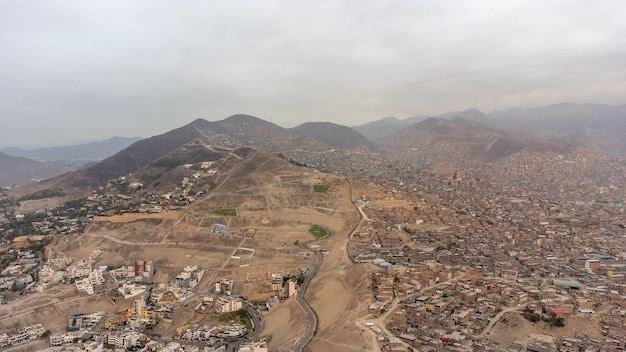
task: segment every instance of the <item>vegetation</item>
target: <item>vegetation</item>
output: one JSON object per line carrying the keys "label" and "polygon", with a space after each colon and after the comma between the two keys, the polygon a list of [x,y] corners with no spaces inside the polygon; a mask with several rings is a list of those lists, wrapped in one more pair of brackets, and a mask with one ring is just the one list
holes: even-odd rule
{"label": "vegetation", "polygon": [[327,193],[330,187],[330,184],[315,184],[317,185],[313,185],[314,192],[321,193]]}
{"label": "vegetation", "polygon": [[62,188],[52,188],[50,189],[46,189],[34,192],[23,196],[23,197],[19,198],[19,201],[43,199],[57,197],[61,197],[66,195]]}
{"label": "vegetation", "polygon": [[249,329],[252,329],[253,327],[252,319],[247,311],[243,309],[241,310],[223,315],[218,319],[222,322],[229,323],[238,323],[244,326]]}
{"label": "vegetation", "polygon": [[164,157],[155,161],[152,165],[156,167],[161,167],[167,169],[165,170],[170,170],[175,168],[175,167],[183,165],[187,163],[187,160],[183,158],[179,157]]}
{"label": "vegetation", "polygon": [[236,209],[232,208],[220,208],[216,209],[213,209],[211,212],[212,214],[224,216],[237,216]]}
{"label": "vegetation", "polygon": [[149,172],[144,172],[138,175],[138,177],[145,185],[149,185],[151,184],[162,176],[162,172],[157,172],[147,171]]}
{"label": "vegetation", "polygon": [[293,164],[300,167],[307,167],[307,164],[305,163],[301,163],[291,158],[288,161],[292,164]]}
{"label": "vegetation", "polygon": [[313,225],[309,230],[310,233],[317,239],[319,239],[324,238],[328,236],[328,231],[318,225]]}
{"label": "vegetation", "polygon": [[[292,158],[291,158],[287,161],[290,163],[300,167],[307,167],[307,165],[306,163],[302,163],[297,161]],[[275,154],[280,158],[283,159],[287,159],[286,158],[284,154],[279,152],[279,153]]]}
{"label": "vegetation", "polygon": [[298,286],[302,285],[305,279],[305,275],[302,273],[301,273],[297,275],[285,276],[283,278],[283,286],[285,285],[287,281],[291,280],[295,280],[297,285]]}
{"label": "vegetation", "polygon": [[43,212],[36,213],[26,213],[23,218],[12,217],[8,218],[6,222],[1,226],[5,229],[2,238],[6,240],[11,240],[16,237],[21,236],[37,233],[37,229],[35,227],[33,223],[41,222],[45,220],[47,216],[47,214]]}
{"label": "vegetation", "polygon": [[543,315],[537,313],[533,313],[527,306],[522,313],[523,317],[534,323],[544,320],[543,321],[547,323],[551,326],[559,327],[563,327],[565,326],[564,322],[564,318],[560,317],[557,317],[555,313],[551,312],[547,314],[542,316]]}

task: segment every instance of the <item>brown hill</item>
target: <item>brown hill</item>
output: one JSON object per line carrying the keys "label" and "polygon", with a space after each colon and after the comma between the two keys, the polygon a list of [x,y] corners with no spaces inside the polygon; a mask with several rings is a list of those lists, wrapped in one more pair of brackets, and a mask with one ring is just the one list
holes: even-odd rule
{"label": "brown hill", "polygon": [[158,193],[167,192],[176,189],[180,184],[184,177],[193,177],[193,174],[207,176],[207,170],[201,168],[200,164],[206,162],[212,165],[211,169],[221,167],[226,160],[239,160],[244,158],[248,155],[251,148],[242,147],[234,150],[208,145],[203,141],[198,138],[188,143],[175,149],[149,164],[132,174],[132,179],[143,184],[144,189],[154,190]]}
{"label": "brown hill", "polygon": [[13,185],[22,185],[33,182],[40,179],[46,179],[67,172],[68,169],[58,166],[21,157],[10,156],[0,152],[0,187],[3,187]]}
{"label": "brown hill", "polygon": [[377,150],[376,146],[370,141],[354,129],[345,126],[327,122],[309,122],[290,129],[289,131],[315,140],[337,149],[341,148],[357,150],[366,150],[372,152]]}

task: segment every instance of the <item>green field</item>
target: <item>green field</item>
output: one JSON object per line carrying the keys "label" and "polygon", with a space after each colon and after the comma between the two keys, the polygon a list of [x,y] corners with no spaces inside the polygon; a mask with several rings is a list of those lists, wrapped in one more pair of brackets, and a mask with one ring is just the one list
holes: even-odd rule
{"label": "green field", "polygon": [[236,209],[232,208],[220,208],[216,209],[213,209],[211,212],[212,214],[224,216],[237,216]]}
{"label": "green field", "polygon": [[61,197],[66,195],[62,188],[51,188],[50,189],[46,189],[34,192],[35,193],[28,194],[18,199],[19,201],[45,199],[55,197]]}
{"label": "green field", "polygon": [[314,192],[322,193],[326,193],[329,189],[330,188],[330,184],[321,184],[317,185],[313,185]]}
{"label": "green field", "polygon": [[309,234],[310,233],[317,239],[319,239],[324,238],[328,236],[328,231],[321,227],[317,225],[313,225],[309,230]]}

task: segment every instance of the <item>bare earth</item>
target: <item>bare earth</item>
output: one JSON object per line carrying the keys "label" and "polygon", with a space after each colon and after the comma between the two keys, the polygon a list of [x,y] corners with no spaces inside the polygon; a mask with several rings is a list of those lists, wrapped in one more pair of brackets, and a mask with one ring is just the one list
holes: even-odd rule
{"label": "bare earth", "polygon": [[546,338],[550,344],[560,337],[567,336],[574,336],[575,333],[582,333],[594,339],[601,339],[602,335],[598,329],[602,326],[595,320],[599,317],[586,317],[579,315],[569,316],[565,318],[565,327],[552,327],[548,324],[544,322],[533,323],[524,318],[519,312],[512,312],[504,315],[504,319],[496,324],[490,333],[490,340],[496,343],[503,348],[508,348],[514,341],[527,342],[533,340],[540,341]]}
{"label": "bare earth", "polygon": [[270,340],[268,346],[270,350],[274,351],[282,349],[287,349],[294,344],[297,339],[303,334],[305,327],[305,322],[306,316],[296,300],[292,297],[270,312],[263,316],[264,322],[264,327],[261,336],[269,336]]}
{"label": "bare earth", "polygon": [[[264,165],[272,173],[271,177],[261,177],[257,180],[229,179],[250,186],[246,188],[239,186],[222,187],[179,212],[153,215],[126,215],[95,222],[86,229],[85,234],[66,239],[58,238],[46,249],[46,256],[63,255],[72,257],[74,262],[91,257],[96,249],[103,252],[93,258],[96,266],[114,267],[131,264],[132,260],[152,260],[157,268],[152,283],[168,282],[187,265],[195,265],[208,270],[195,291],[203,294],[212,292],[215,280],[232,277],[235,281],[234,294],[245,296],[269,291],[262,283],[271,273],[297,274],[307,269],[313,261],[313,253],[295,244],[315,240],[308,230],[312,225],[320,225],[329,230],[332,236],[315,243],[330,250],[309,287],[305,297],[319,317],[317,333],[306,350],[313,351],[357,351],[371,343],[370,336],[363,336],[354,322],[367,314],[367,307],[372,299],[370,290],[371,266],[352,264],[347,256],[346,244],[353,228],[359,220],[358,212],[352,203],[348,181],[343,178],[294,170],[292,166]],[[114,305],[103,295],[86,296],[76,291],[73,285],[58,285],[43,292],[31,294],[6,306],[0,306],[0,332],[40,322],[54,333],[64,331],[67,315],[103,310],[111,313],[127,310],[133,299],[123,300]],[[261,336],[269,336],[271,349],[289,348],[301,336],[306,324],[305,315],[294,298],[263,316],[265,323]],[[211,323],[211,318],[195,312],[193,302],[179,308],[172,323],[161,322],[154,332],[169,337],[176,328],[188,324]],[[211,213],[214,208],[237,208],[237,217],[220,216]],[[328,194],[313,193],[312,184],[332,183]],[[227,225],[226,234],[209,233],[214,222]],[[241,237],[241,231],[250,228],[257,230],[253,238]],[[280,171],[284,167],[288,175],[282,175]]]}

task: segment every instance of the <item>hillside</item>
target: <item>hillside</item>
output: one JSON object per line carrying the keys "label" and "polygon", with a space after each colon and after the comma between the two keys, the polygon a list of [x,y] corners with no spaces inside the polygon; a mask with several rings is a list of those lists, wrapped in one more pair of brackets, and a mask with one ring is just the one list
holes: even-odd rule
{"label": "hillside", "polygon": [[357,126],[352,126],[353,129],[370,140],[377,140],[386,137],[403,128],[419,122],[427,118],[428,117],[419,116],[409,117],[405,119],[400,119],[392,116]]}
{"label": "hillside", "polygon": [[[352,128],[370,140],[378,140],[386,137],[404,128],[423,121],[429,118],[428,116],[414,116],[403,119],[399,119],[395,117],[388,117],[358,126],[353,126]],[[450,120],[460,118],[471,121],[489,124],[493,121],[489,116],[476,109],[471,108],[463,111],[455,111],[431,117],[442,119],[446,119]]]}
{"label": "hillside", "polygon": [[[452,120],[459,118],[484,124],[491,127],[503,129],[520,130],[539,135],[547,135],[561,138],[571,143],[583,145],[601,152],[609,156],[626,156],[626,141],[622,137],[626,132],[626,105],[619,105],[615,106],[596,104],[580,104],[562,103],[547,106],[532,108],[514,108],[502,111],[496,111],[486,114],[476,109],[469,109],[462,111],[455,111],[435,116],[436,118]],[[426,119],[425,117],[413,117],[402,120],[394,117],[388,117],[352,128],[371,140],[377,140],[388,136],[408,126]]]}
{"label": "hillside", "polygon": [[206,139],[215,133],[211,128],[211,123],[202,119],[198,119],[184,126],[159,135],[141,140],[94,165],[90,165],[62,176],[49,179],[27,188],[19,190],[18,196],[46,189],[55,188],[63,189],[68,194],[72,194],[76,196],[83,195],[95,188],[105,185],[108,180],[127,175],[138,170],[175,149],[195,139]]}
{"label": "hillside", "polygon": [[67,169],[62,167],[25,158],[10,156],[0,152],[0,187],[4,187],[12,185],[22,185],[33,182],[36,180],[45,179],[59,175],[68,171]]}
{"label": "hillside", "polygon": [[[282,152],[289,150],[305,149],[306,150],[323,150],[329,148],[323,144],[310,138],[301,136],[270,122],[248,115],[234,115],[223,120],[214,122],[221,132],[229,138],[238,142],[238,146],[247,146],[260,147],[271,151]],[[222,145],[216,139],[213,144]],[[235,145],[226,145],[233,147]]]}
{"label": "hillside", "polygon": [[401,130],[381,140],[379,146],[390,155],[406,160],[419,165],[427,165],[442,162],[449,162],[460,166],[470,164],[487,163],[506,158],[523,150],[545,153],[549,152],[563,154],[571,150],[572,145],[551,137],[541,137],[489,127],[483,124],[459,118],[452,120],[437,118],[430,118]]}

